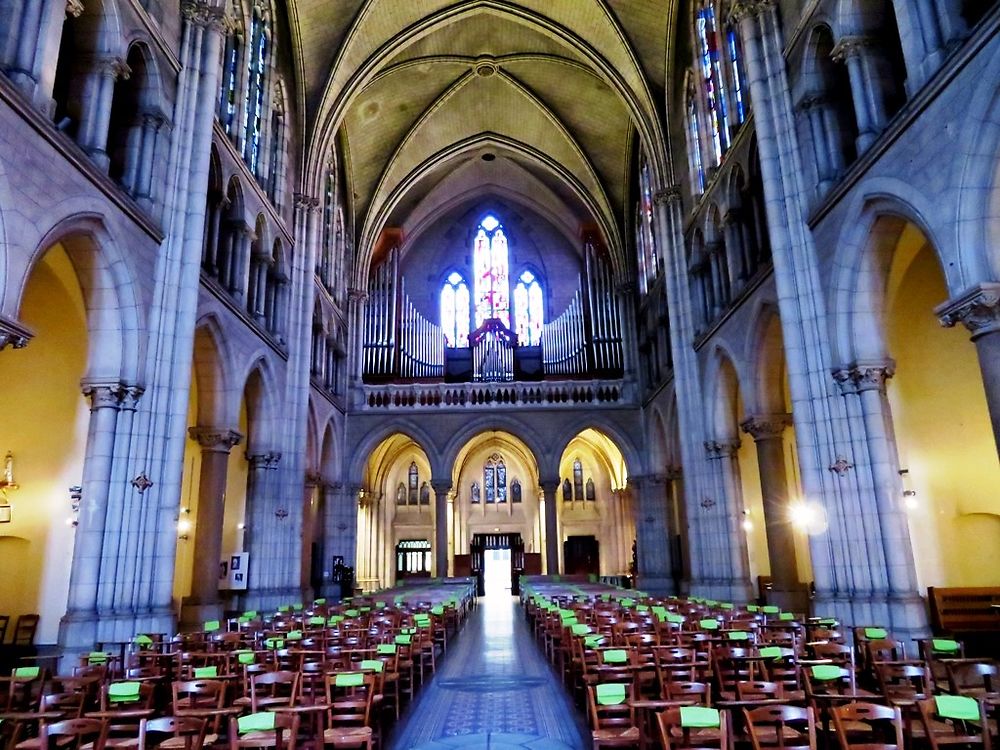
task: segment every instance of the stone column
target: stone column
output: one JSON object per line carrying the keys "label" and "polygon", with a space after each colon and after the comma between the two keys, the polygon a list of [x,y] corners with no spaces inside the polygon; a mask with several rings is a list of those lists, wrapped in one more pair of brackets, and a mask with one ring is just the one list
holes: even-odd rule
{"label": "stone column", "polygon": [[675,594],[670,547],[670,532],[667,517],[667,478],[664,473],[645,476],[629,476],[628,485],[632,492],[637,542],[638,588],[656,596]]}
{"label": "stone column", "polygon": [[158,134],[164,122],[163,117],[155,113],[146,112],[141,115],[141,127],[140,146],[138,152],[138,160],[134,185],[132,189],[133,194],[139,203],[148,210],[152,205],[153,196],[152,179]]}
{"label": "stone column", "polygon": [[193,554],[192,589],[188,602],[191,606],[190,610],[186,607],[183,619],[184,623],[196,623],[222,616],[218,593],[219,565],[222,553],[222,539],[229,454],[232,448],[240,443],[242,436],[239,432],[225,428],[207,427],[192,427],[189,434],[201,445],[201,465],[198,493],[198,504],[195,527],[195,544]]}
{"label": "stone column", "polygon": [[248,292],[250,276],[250,260],[252,243],[257,239],[253,228],[241,222],[234,235],[233,252],[230,257],[231,266],[229,280],[229,291],[235,299],[243,299]]}
{"label": "stone column", "polygon": [[[8,67],[8,74],[13,82],[30,95],[37,82],[36,61],[38,47],[42,30],[41,26],[44,3],[39,0],[23,0],[20,4],[21,15],[19,20],[15,17],[6,19],[10,26],[6,29],[5,39],[0,40],[4,52],[13,47],[13,60],[8,60],[6,53],[0,62],[4,67]],[[14,35],[12,40],[8,35]]]}
{"label": "stone column", "polygon": [[306,474],[304,485],[302,519],[302,534],[300,574],[300,585],[303,591],[311,591],[312,581],[312,545],[317,542],[317,526],[320,522],[320,514],[324,489],[324,483],[320,474]]}
{"label": "stone column", "polygon": [[1000,453],[1000,282],[986,282],[970,288],[962,294],[936,308],[935,312],[946,327],[951,327],[960,322],[972,333],[971,339],[976,347],[995,440]]}
{"label": "stone column", "polygon": [[349,351],[352,364],[350,378],[351,383],[361,383],[363,368],[363,349],[364,343],[363,338],[365,307],[365,301],[368,295],[366,290],[354,287],[349,287],[347,292],[348,298],[348,312],[349,326],[348,330],[349,342]]}
{"label": "stone column", "polygon": [[741,442],[736,438],[726,438],[706,442],[705,448],[710,461],[718,462],[719,470],[718,476],[721,483],[722,507],[716,508],[717,503],[709,498],[702,504],[706,511],[713,514],[716,532],[721,538],[716,540],[718,577],[720,588],[719,595],[735,601],[748,601],[753,588],[749,576],[749,564],[745,532],[742,527],[743,513],[743,498],[737,454]]}
{"label": "stone column", "polygon": [[117,383],[90,383],[84,385],[83,393],[91,402],[87,446],[82,481],[82,496],[70,577],[69,594],[66,619],[93,617],[96,613],[107,524],[112,523],[111,533],[117,532],[122,519],[109,519],[107,511],[118,415],[124,387]]}
{"label": "stone column", "polygon": [[756,445],[771,575],[775,588],[788,586],[798,582],[794,536],[789,516],[789,494],[782,436],[785,428],[791,424],[791,416],[786,414],[750,416],[740,424],[741,428],[754,439]]}
{"label": "stone column", "polygon": [[798,109],[808,123],[819,180],[816,195],[824,195],[829,189],[844,167],[842,150],[837,142],[836,134],[840,128],[835,115],[826,96],[821,93],[808,93],[799,100]]}
{"label": "stone column", "polygon": [[115,85],[118,80],[127,80],[131,72],[129,67],[121,58],[95,58],[85,84],[85,90],[89,93],[84,98],[79,141],[81,145],[91,158],[102,170],[107,171],[110,161],[106,150]]}
{"label": "stone column", "polygon": [[882,83],[876,73],[876,40],[866,36],[846,36],[839,41],[833,51],[832,56],[835,61],[846,63],[848,70],[859,133],[857,140],[857,150],[859,155],[866,151],[885,127],[887,120]]}
{"label": "stone column", "polygon": [[546,571],[547,575],[558,575],[560,571],[559,565],[560,537],[558,530],[557,497],[558,491],[561,485],[560,478],[540,479],[539,484],[544,495],[545,507],[544,519],[546,540],[545,551]]}
{"label": "stone column", "polygon": [[[691,564],[687,515],[684,502],[683,471],[681,466],[668,466],[665,472],[667,501],[668,527],[672,532],[670,539],[671,563],[676,590],[679,595],[687,595],[690,591]],[[675,536],[678,544],[675,555]]]}
{"label": "stone column", "polygon": [[448,576],[449,557],[448,552],[448,540],[447,505],[449,494],[452,490],[452,486],[450,480],[432,480],[431,485],[435,494],[435,535],[434,548],[436,577],[443,578]]}
{"label": "stone column", "polygon": [[247,483],[248,531],[245,546],[249,554],[249,570],[248,585],[256,592],[266,593],[276,588],[280,572],[276,568],[276,562],[280,560],[279,539],[278,531],[275,525],[287,517],[288,511],[279,507],[270,492],[270,476],[277,468],[281,455],[272,451],[246,455],[249,465]]}

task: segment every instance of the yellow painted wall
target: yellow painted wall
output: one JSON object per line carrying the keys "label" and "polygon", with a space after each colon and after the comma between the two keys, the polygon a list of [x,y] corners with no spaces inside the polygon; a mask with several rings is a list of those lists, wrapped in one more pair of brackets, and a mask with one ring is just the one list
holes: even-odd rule
{"label": "yellow painted wall", "polygon": [[230,452],[227,465],[227,475],[222,543],[223,556],[244,551],[244,531],[242,527],[246,520],[246,502],[249,465],[246,459],[246,450],[248,430],[248,419],[245,400],[241,404],[239,420],[237,429],[245,437]]}
{"label": "yellow painted wall", "polygon": [[75,533],[67,521],[71,514],[69,487],[81,484],[90,406],[81,393],[80,380],[86,369],[88,339],[84,303],[74,270],[64,250],[57,244],[44,256],[33,271],[24,294],[20,318],[36,334],[25,349],[0,352],[0,459],[9,449],[15,457],[15,479],[21,488],[9,493],[13,523],[0,525],[0,564],[4,582],[0,589],[0,613],[13,616],[34,612],[42,615],[36,642],[50,644],[57,640],[59,620],[65,612]]}
{"label": "yellow painted wall", "polygon": [[896,252],[888,296],[887,343],[897,369],[888,386],[901,467],[910,470],[903,487],[916,491],[915,505],[908,514],[920,587],[1000,585],[1000,466],[992,433],[975,348],[964,328],[946,329],[940,326],[931,309],[949,297],[935,256],[916,229],[905,230]]}
{"label": "yellow painted wall", "polygon": [[[195,524],[197,517],[199,484],[201,468],[201,449],[199,443],[191,437],[189,429],[186,439],[185,446],[181,496],[179,507],[179,518],[187,521],[191,526],[186,539],[178,539],[175,561],[175,569],[173,595],[175,611],[179,612],[182,599],[190,595],[193,569],[193,553],[197,541]],[[198,398],[197,379],[192,375],[187,424],[189,428],[197,425]],[[188,509],[190,513],[182,513],[183,509]]]}
{"label": "yellow painted wall", "polygon": [[766,526],[763,508],[759,467],[755,442],[751,436],[741,431],[740,436],[740,446],[737,453],[744,506],[749,512],[746,518],[752,526],[746,533],[751,581],[756,592],[758,576],[770,576],[770,564],[767,545]]}

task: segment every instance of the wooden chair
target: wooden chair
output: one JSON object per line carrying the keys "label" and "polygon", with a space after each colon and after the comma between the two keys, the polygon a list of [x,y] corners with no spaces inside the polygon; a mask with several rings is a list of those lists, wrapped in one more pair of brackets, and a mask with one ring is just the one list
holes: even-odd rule
{"label": "wooden chair", "polygon": [[639,747],[641,740],[641,732],[636,720],[635,710],[629,702],[634,693],[630,682],[626,683],[602,683],[587,687],[587,698],[592,732],[593,748],[616,747]]}
{"label": "wooden chair", "polygon": [[661,695],[664,700],[673,701],[689,701],[706,706],[710,705],[712,697],[712,688],[710,683],[689,681],[690,682],[672,681],[662,685]]}
{"label": "wooden chair", "polygon": [[[105,684],[101,690],[101,712],[107,717],[108,727],[108,734],[106,743],[108,748],[133,748],[137,746],[139,725],[144,718],[150,718],[154,704],[155,685],[147,682],[126,681]],[[137,712],[147,712],[142,716]]]}
{"label": "wooden chair", "polygon": [[899,708],[870,703],[856,702],[830,708],[835,733],[840,750],[851,750],[851,748],[863,748],[863,750],[903,750],[904,746],[902,720]]}
{"label": "wooden chair", "polygon": [[[661,742],[664,750],[729,750],[731,743],[727,714],[724,710],[716,712],[718,719],[718,727],[701,726],[688,726],[687,716],[690,708],[697,708],[708,713],[714,709],[699,707],[680,707],[667,709],[657,715]],[[700,724],[706,722],[694,722]]]}
{"label": "wooden chair", "polygon": [[743,709],[744,722],[752,745],[753,750],[766,750],[772,748],[776,750],[817,750],[817,741],[815,715],[813,709],[787,705],[770,705],[752,709]]}
{"label": "wooden chair", "polygon": [[299,729],[299,715],[269,711],[253,713],[239,718],[231,717],[229,729],[229,750],[272,748],[276,750],[295,750]]}
{"label": "wooden chair", "polygon": [[740,701],[785,700],[784,686],[782,683],[762,680],[753,680],[751,681],[741,681],[736,684],[736,699]]}
{"label": "wooden chair", "polygon": [[33,646],[35,637],[40,619],[39,614],[25,614],[18,617],[13,634],[11,645],[20,647]]}
{"label": "wooden chair", "polygon": [[76,718],[41,726],[40,745],[43,750],[81,750],[85,747],[89,750],[104,750],[106,746],[108,733],[108,726],[106,722],[97,719],[83,718]]}
{"label": "wooden chair", "polygon": [[[9,746],[21,750],[34,750],[41,747],[40,734],[40,726],[43,720],[29,713],[19,715],[8,715],[2,723],[10,726],[14,732],[13,743]],[[82,718],[85,696],[82,692],[64,692],[43,695],[39,708],[40,713],[60,713],[62,720]]]}
{"label": "wooden chair", "polygon": [[250,707],[252,713],[257,713],[263,710],[281,706],[293,706],[297,704],[300,678],[299,673],[285,670],[257,674],[251,681]]}
{"label": "wooden chair", "polygon": [[329,675],[326,682],[327,718],[327,725],[322,737],[322,743],[336,748],[363,748],[370,750],[374,747],[374,734],[371,721],[372,707],[375,694],[375,677],[372,673],[354,672],[343,672]]}
{"label": "wooden chair", "polygon": [[155,747],[164,750],[201,750],[205,742],[207,725],[205,720],[193,717],[163,717],[156,719],[142,720],[139,725],[138,746],[137,750],[150,750]]}
{"label": "wooden chair", "polygon": [[946,664],[946,671],[948,676],[949,692],[956,695],[979,696],[1000,691],[1000,668],[997,664],[990,662],[973,662],[967,663]]}
{"label": "wooden chair", "polygon": [[971,697],[951,695],[925,699],[917,703],[924,736],[931,750],[938,750],[957,745],[968,748],[978,746],[990,750],[991,745],[988,727],[986,712],[982,703]]}
{"label": "wooden chair", "polygon": [[10,615],[0,615],[0,646],[4,645],[6,641],[7,628],[8,628],[10,620]]}
{"label": "wooden chair", "polygon": [[32,666],[22,666],[13,668],[11,673],[7,691],[0,702],[0,710],[6,711],[27,712],[37,710],[40,703],[47,677],[47,671],[43,668]]}
{"label": "wooden chair", "polygon": [[[225,704],[226,694],[226,684],[220,681],[206,680],[174,682],[171,687],[172,709],[176,716],[184,718],[186,712],[197,712],[222,709]],[[221,714],[211,718],[210,726],[207,731],[211,734],[202,737],[202,741],[210,744],[214,744],[220,731],[222,718]]]}

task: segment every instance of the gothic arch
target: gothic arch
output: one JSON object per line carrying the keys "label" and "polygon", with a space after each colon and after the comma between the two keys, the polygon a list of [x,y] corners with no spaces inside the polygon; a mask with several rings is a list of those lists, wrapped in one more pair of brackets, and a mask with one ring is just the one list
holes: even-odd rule
{"label": "gothic arch", "polygon": [[776,304],[764,302],[758,305],[748,334],[745,360],[748,364],[748,387],[744,394],[745,409],[748,414],[782,414],[786,409],[783,396],[785,392],[785,374],[784,351],[779,313]]}
{"label": "gothic arch", "polygon": [[559,430],[559,437],[554,441],[555,449],[551,454],[554,458],[557,467],[560,458],[566,450],[571,441],[580,433],[587,429],[592,429],[602,434],[616,445],[622,455],[628,475],[638,474],[645,470],[650,470],[639,457],[643,454],[638,449],[636,444],[619,425],[613,423],[599,414],[594,413],[580,415],[569,422],[566,426]]}
{"label": "gothic arch", "polygon": [[247,454],[266,452],[274,448],[273,439],[279,432],[281,426],[276,409],[280,394],[272,367],[265,357],[261,356],[253,361],[244,378],[241,393],[246,399],[246,403],[249,434],[246,439]]}
{"label": "gothic arch", "polygon": [[239,416],[237,403],[239,395],[233,392],[231,375],[228,368],[231,359],[223,329],[215,315],[210,315],[200,319],[196,325],[194,340],[193,363],[198,395],[198,424],[205,427],[235,428],[238,423]]}
{"label": "gothic arch", "polygon": [[[542,447],[545,443],[542,437],[521,420],[505,415],[483,415],[470,420],[448,440],[441,450],[441,477],[450,476],[450,472],[463,448],[479,434],[492,431],[507,432],[525,444],[534,457],[539,469],[539,475],[544,478],[546,474],[546,469],[550,464],[549,455]],[[438,476],[437,470],[434,476]]]}
{"label": "gothic arch", "polygon": [[705,392],[707,397],[705,406],[706,422],[710,430],[710,438],[716,440],[738,440],[740,415],[738,409],[741,394],[745,400],[747,390],[740,376],[740,369],[736,365],[737,360],[722,344],[717,344],[710,361],[709,371],[706,375],[706,382],[711,385]]}
{"label": "gothic arch", "polygon": [[372,453],[382,442],[396,434],[400,434],[415,443],[426,455],[431,468],[432,476],[447,476],[447,472],[439,458],[434,441],[419,425],[416,421],[410,418],[404,418],[380,424],[356,441],[351,462],[345,467],[348,480],[354,484],[361,484],[367,465]]}

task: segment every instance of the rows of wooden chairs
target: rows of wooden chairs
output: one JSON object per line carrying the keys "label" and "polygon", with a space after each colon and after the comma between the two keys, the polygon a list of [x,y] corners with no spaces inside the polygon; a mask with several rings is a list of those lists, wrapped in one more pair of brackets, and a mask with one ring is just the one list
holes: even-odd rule
{"label": "rows of wooden chairs", "polygon": [[997,720],[1000,709],[1000,668],[992,661],[966,658],[963,643],[945,638],[921,639],[913,647],[897,639],[885,628],[875,626],[847,629],[830,619],[806,619],[768,607],[745,607],[701,600],[653,599],[622,591],[598,594],[568,586],[540,593],[529,588],[520,596],[538,643],[588,716],[595,747],[663,748],[667,750],[728,750],[734,743],[757,750],[815,750],[822,747],[843,750],[938,750],[952,746],[992,748],[997,741]]}
{"label": "rows of wooden chairs", "polygon": [[295,750],[298,744],[314,748],[374,748],[436,668],[437,661],[475,604],[471,590],[444,602],[407,604],[361,600],[329,608],[321,601],[309,607],[290,607],[265,615],[253,611],[224,622],[207,622],[200,630],[170,637],[160,634],[140,634],[121,651],[98,648],[82,655],[66,674],[50,674],[43,666],[19,665],[0,684],[0,750],[85,750],[126,749],[201,750],[206,746]]}

